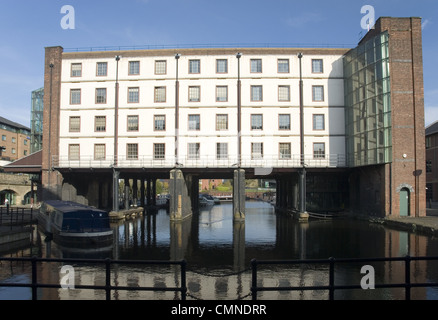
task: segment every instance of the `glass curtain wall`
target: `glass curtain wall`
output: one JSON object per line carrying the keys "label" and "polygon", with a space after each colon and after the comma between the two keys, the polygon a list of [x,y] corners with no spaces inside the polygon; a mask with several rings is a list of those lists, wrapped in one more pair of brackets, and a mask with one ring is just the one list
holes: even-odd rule
{"label": "glass curtain wall", "polygon": [[392,161],[391,114],[389,57],[388,46],[388,33],[384,32],[353,49],[346,54],[344,58],[346,120],[347,146],[347,160],[350,167],[388,163]]}

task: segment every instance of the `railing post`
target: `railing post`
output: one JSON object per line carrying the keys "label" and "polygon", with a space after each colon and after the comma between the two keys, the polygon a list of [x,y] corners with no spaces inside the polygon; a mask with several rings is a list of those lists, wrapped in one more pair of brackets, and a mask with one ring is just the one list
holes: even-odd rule
{"label": "railing post", "polygon": [[37,258],[36,256],[33,256],[31,262],[32,276],[31,274],[32,280],[32,300],[37,300],[37,270],[36,266]]}
{"label": "railing post", "polygon": [[182,300],[186,300],[187,291],[186,280],[186,260],[182,260],[181,263],[181,298]]}
{"label": "railing post", "polygon": [[335,258],[331,257],[329,259],[329,300],[334,300],[334,291],[335,289],[334,284],[335,286],[334,279],[334,272]]}
{"label": "railing post", "polygon": [[105,260],[106,276],[106,290],[105,288],[106,294],[106,300],[111,300],[111,287],[110,289],[111,283],[111,262],[110,258],[106,258]]}
{"label": "railing post", "polygon": [[252,284],[251,288],[252,296],[252,300],[257,300],[257,261],[256,259],[252,259],[251,261],[252,277]]}
{"label": "railing post", "polygon": [[405,298],[406,300],[410,300],[411,296],[410,294],[411,289],[410,274],[410,264],[411,258],[408,254],[405,258]]}

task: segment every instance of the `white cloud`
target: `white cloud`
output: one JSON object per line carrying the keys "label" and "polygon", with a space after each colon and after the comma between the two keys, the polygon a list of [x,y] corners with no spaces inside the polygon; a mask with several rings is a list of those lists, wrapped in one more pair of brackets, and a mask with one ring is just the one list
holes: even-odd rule
{"label": "white cloud", "polygon": [[422,30],[424,30],[429,23],[430,25],[430,20],[429,19],[425,19],[422,23]]}

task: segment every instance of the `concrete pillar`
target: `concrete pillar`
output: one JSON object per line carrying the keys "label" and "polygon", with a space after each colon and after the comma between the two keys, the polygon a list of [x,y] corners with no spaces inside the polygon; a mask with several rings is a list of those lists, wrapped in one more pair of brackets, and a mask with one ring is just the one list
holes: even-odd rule
{"label": "concrete pillar", "polygon": [[125,196],[124,200],[125,204],[125,209],[129,209],[129,195],[130,187],[130,183],[128,178],[125,178],[125,188],[124,186],[125,190]]}
{"label": "concrete pillar", "polygon": [[306,171],[304,167],[300,170],[299,175],[299,186],[300,196],[299,207],[299,211],[297,215],[297,219],[302,222],[307,222],[309,217],[309,214],[307,213],[306,206]]}
{"label": "concrete pillar", "polygon": [[151,179],[148,178],[147,181],[147,205],[150,206],[152,205],[151,192]]}
{"label": "concrete pillar", "polygon": [[245,265],[245,223],[240,221],[235,221],[233,224],[233,250],[234,262],[233,260],[234,267],[234,271],[238,272],[244,270],[246,266]]}
{"label": "concrete pillar", "polygon": [[234,221],[245,221],[245,170],[241,169],[236,169],[238,170],[234,170],[233,189],[233,207]]}
{"label": "concrete pillar", "polygon": [[152,201],[152,205],[156,206],[156,179],[154,179],[156,178],[152,179],[152,196],[151,194]]}
{"label": "concrete pillar", "polygon": [[145,205],[145,179],[143,178],[139,181],[141,181],[140,191],[141,195],[141,205],[144,209]]}
{"label": "concrete pillar", "polygon": [[169,203],[170,220],[175,221],[182,220],[192,215],[191,201],[189,195],[187,185],[182,172],[180,169],[174,169],[170,171],[169,189],[170,193],[170,205]]}
{"label": "concrete pillar", "polygon": [[133,202],[132,204],[135,206],[137,204],[138,194],[138,181],[137,179],[133,179],[133,194],[132,198]]}

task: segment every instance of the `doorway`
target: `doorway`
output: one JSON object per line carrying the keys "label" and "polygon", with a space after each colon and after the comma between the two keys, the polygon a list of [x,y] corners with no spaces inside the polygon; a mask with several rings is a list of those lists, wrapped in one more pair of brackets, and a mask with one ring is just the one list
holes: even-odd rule
{"label": "doorway", "polygon": [[409,189],[405,188],[402,188],[400,191],[400,216],[408,216],[410,215],[409,211],[410,205],[410,193]]}

